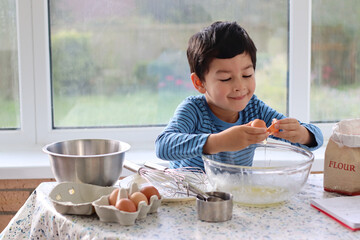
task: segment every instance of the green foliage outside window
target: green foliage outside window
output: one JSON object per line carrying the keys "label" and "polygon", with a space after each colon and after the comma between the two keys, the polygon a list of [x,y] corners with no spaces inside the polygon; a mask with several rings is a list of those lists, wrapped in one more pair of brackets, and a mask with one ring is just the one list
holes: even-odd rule
{"label": "green foliage outside window", "polygon": [[94,90],[93,83],[98,70],[93,60],[91,53],[91,48],[90,44],[91,34],[87,33],[81,33],[74,31],[62,31],[52,35],[52,40],[51,54],[52,62],[51,60],[53,90],[55,94],[74,95],[78,95],[89,94]]}

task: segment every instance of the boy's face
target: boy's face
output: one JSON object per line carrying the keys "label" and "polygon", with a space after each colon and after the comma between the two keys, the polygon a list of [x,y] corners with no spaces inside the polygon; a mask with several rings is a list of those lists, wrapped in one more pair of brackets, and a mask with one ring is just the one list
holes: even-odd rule
{"label": "boy's face", "polygon": [[246,52],[229,59],[220,59],[216,58],[212,60],[209,66],[209,72],[204,76],[205,80],[202,84],[203,84],[204,93],[207,101],[211,109],[215,115],[224,121],[233,122],[238,119],[238,112],[244,109],[253,95],[256,87],[254,74],[255,74],[254,68],[250,57]]}

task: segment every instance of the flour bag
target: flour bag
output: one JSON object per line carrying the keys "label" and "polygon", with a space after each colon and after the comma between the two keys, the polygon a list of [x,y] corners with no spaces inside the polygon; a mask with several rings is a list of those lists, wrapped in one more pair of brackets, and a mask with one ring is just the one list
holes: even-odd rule
{"label": "flour bag", "polygon": [[324,190],[327,191],[348,195],[360,195],[360,119],[350,119],[348,120],[344,120],[339,122],[334,126],[332,135],[327,145],[325,153],[324,170]]}

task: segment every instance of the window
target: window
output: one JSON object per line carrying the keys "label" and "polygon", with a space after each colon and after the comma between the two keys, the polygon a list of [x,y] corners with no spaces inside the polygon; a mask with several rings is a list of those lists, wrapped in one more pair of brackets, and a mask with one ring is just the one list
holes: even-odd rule
{"label": "window", "polygon": [[0,0],[0,129],[20,129],[20,113],[19,92],[18,69],[17,29],[16,2],[11,0]]}
{"label": "window", "polygon": [[116,138],[130,143],[134,149],[154,148],[155,139],[173,114],[176,106],[188,95],[196,94],[191,85],[185,52],[188,40],[191,35],[216,20],[238,21],[252,37],[258,49],[258,60],[256,72],[257,85],[256,94],[271,106],[279,111],[308,122],[312,121],[322,128],[325,138],[329,136],[334,121],[359,115],[355,108],[358,85],[358,26],[357,14],[352,14],[360,5],[354,0],[343,1],[341,6],[336,1],[306,0],[273,1],[259,0],[250,1],[188,0],[90,0],[38,0],[20,1],[0,0],[0,71],[0,142],[11,144],[41,144],[75,138]]}
{"label": "window", "polygon": [[312,47],[311,70],[311,121],[316,122],[333,122],[348,118],[359,118],[360,114],[359,102],[360,98],[360,31],[359,33],[360,23],[359,11],[360,9],[360,2],[356,0],[337,1],[335,0],[312,0]]}
{"label": "window", "polygon": [[287,4],[283,1],[271,2],[261,0],[253,1],[225,1],[211,0],[206,2],[190,0],[177,1],[161,0],[152,1],[144,0],[123,1],[109,0],[104,1],[94,0],[50,0],[49,5],[50,27],[53,128],[120,126],[147,126],[166,125],[178,104],[187,96],[197,94],[192,85],[186,54],[187,42],[191,35],[216,20],[225,19],[231,21],[236,21],[245,27],[257,46],[258,50],[257,76],[258,82],[257,95],[279,110],[286,113],[287,33]]}

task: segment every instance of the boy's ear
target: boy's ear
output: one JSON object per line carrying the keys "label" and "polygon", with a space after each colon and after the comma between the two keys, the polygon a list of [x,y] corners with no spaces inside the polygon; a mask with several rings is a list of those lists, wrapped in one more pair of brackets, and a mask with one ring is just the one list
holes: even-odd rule
{"label": "boy's ear", "polygon": [[190,76],[194,86],[197,90],[199,92],[203,94],[207,91],[206,90],[203,85],[203,83],[196,74],[197,73],[191,73],[191,75]]}

